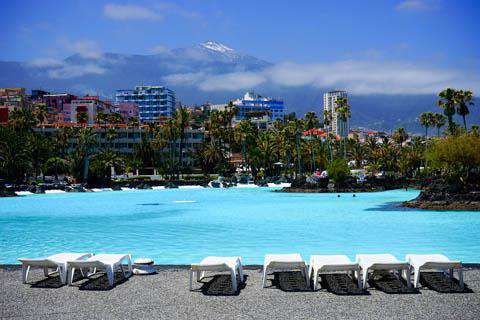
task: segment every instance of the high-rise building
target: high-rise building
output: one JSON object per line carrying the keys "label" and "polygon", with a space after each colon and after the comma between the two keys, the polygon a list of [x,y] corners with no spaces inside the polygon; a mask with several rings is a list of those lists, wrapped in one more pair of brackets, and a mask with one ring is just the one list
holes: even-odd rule
{"label": "high-rise building", "polygon": [[116,104],[125,103],[135,103],[139,109],[139,117],[141,122],[156,122],[165,117],[170,117],[174,115],[176,99],[174,91],[162,86],[137,86],[132,90],[117,90],[116,97]]}
{"label": "high-rise building", "polygon": [[277,119],[277,118],[283,120],[285,112],[285,108],[283,100],[264,97],[253,92],[247,92],[242,99],[238,99],[233,101],[233,105],[239,109],[236,119],[240,120],[252,118],[260,118],[264,116],[268,116],[269,120],[273,121]]}
{"label": "high-rise building", "polygon": [[349,119],[344,121],[340,118],[337,110],[337,106],[336,101],[340,98],[347,98],[347,91],[332,91],[324,94],[324,111],[330,112],[331,116],[331,122],[328,129],[336,135],[343,137],[347,137],[349,132]]}

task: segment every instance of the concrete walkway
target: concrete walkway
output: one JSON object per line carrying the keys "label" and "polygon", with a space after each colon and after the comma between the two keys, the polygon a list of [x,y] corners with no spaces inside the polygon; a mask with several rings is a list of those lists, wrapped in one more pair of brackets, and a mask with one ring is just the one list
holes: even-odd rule
{"label": "concrete walkway", "polygon": [[417,294],[388,294],[373,288],[369,289],[366,295],[341,296],[322,290],[315,292],[308,291],[292,292],[283,291],[274,286],[266,289],[261,288],[261,274],[258,269],[245,270],[248,278],[245,286],[236,295],[208,295],[209,291],[217,293],[223,289],[220,276],[204,285],[202,290],[192,292],[188,291],[188,273],[186,268],[174,267],[160,269],[158,274],[150,276],[134,276],[124,282],[119,275],[116,286],[108,291],[105,286],[105,277],[89,280],[77,281],[75,287],[59,286],[58,278],[52,278],[42,282],[43,274],[41,270],[33,270],[31,282],[35,285],[21,283],[21,272],[19,267],[0,267],[0,319],[188,319],[364,319],[480,319],[480,269],[470,269],[465,272],[465,282],[472,293],[440,293],[427,289],[421,289]]}

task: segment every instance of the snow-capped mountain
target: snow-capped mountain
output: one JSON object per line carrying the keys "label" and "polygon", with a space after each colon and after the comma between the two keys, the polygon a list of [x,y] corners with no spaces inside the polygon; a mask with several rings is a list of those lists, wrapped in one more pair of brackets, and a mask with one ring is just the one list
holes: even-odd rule
{"label": "snow-capped mountain", "polygon": [[[25,87],[29,89],[42,89],[53,92],[70,92],[78,94],[97,94],[112,98],[116,89],[128,89],[140,84],[162,84],[174,89],[179,100],[186,104],[200,104],[206,102],[220,103],[242,96],[247,89],[253,89],[264,95],[284,98],[288,112],[296,112],[301,115],[310,110],[322,114],[323,92],[333,88],[320,88],[308,85],[287,87],[262,81],[262,74],[273,64],[247,54],[241,53],[226,45],[215,41],[208,41],[190,47],[165,50],[156,54],[147,55],[108,53],[87,56],[76,54],[63,60],[47,59],[40,59],[28,62],[0,61],[0,87]],[[352,114],[352,125],[381,129],[402,126],[418,129],[417,115],[428,106],[434,106],[436,97],[432,95],[387,96],[375,95],[351,96]],[[472,115],[478,118],[478,113],[474,109]],[[258,79],[258,84],[250,87]]]}
{"label": "snow-capped mountain", "polygon": [[232,52],[234,52],[235,51],[231,48],[221,43],[213,41],[209,41],[202,43],[198,46],[200,46],[206,49],[223,53]]}

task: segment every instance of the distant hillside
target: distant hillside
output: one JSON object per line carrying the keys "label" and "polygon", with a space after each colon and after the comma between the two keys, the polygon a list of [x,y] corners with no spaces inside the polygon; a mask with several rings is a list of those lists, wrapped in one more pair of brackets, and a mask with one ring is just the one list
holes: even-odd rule
{"label": "distant hillside", "polygon": [[[139,84],[163,84],[176,91],[178,99],[185,104],[200,104],[205,102],[220,103],[242,96],[245,90],[220,89],[208,90],[209,83],[201,83],[204,87],[200,91],[198,80],[203,75],[220,75],[251,72],[253,78],[255,73],[273,65],[268,62],[236,51],[218,42],[209,41],[191,47],[174,49],[151,55],[134,55],[107,53],[87,57],[76,54],[60,61],[50,59],[38,60],[30,62],[14,62],[0,61],[0,87],[8,87],[21,86],[30,89],[44,89],[48,91],[97,94],[112,98],[116,89],[130,88]],[[436,97],[432,95],[350,95],[352,108],[352,125],[384,130],[402,126],[412,131],[420,131],[416,119],[419,113],[428,110],[441,111],[435,105]],[[250,88],[264,95],[284,98],[288,111],[302,115],[308,111],[316,111],[320,116],[323,102],[323,94],[326,90],[339,88],[288,87],[267,83]],[[480,113],[476,110],[469,118],[470,122],[480,123]],[[235,82],[243,80],[233,77],[225,81]]]}

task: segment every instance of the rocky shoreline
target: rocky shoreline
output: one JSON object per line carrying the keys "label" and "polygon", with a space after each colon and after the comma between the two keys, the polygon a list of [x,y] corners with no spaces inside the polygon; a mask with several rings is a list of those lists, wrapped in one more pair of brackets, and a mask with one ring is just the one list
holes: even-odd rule
{"label": "rocky shoreline", "polygon": [[423,190],[417,198],[402,203],[401,206],[410,208],[414,208],[426,210],[435,210],[458,211],[480,211],[480,191],[458,192],[431,190]]}

